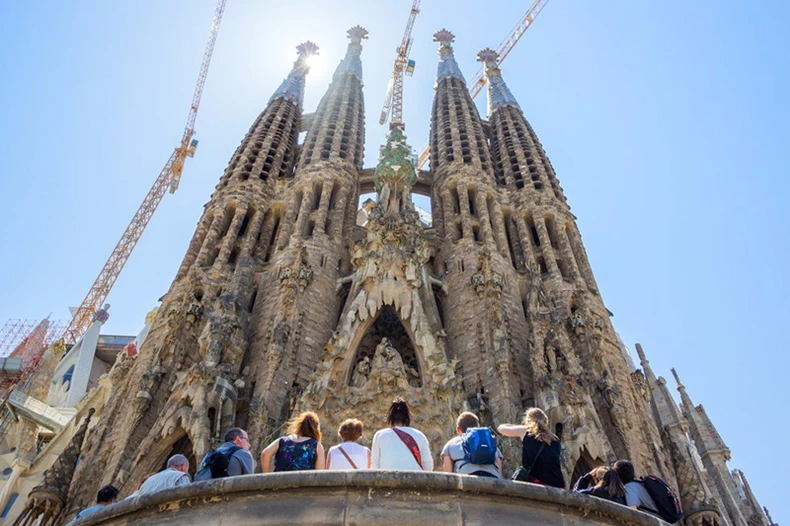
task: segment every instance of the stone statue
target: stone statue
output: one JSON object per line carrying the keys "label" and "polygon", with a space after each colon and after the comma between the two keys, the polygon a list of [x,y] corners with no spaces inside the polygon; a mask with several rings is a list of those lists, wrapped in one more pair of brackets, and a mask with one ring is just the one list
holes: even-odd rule
{"label": "stone statue", "polygon": [[371,370],[370,360],[369,357],[365,356],[358,363],[354,372],[352,376],[351,382],[351,386],[359,388],[363,387],[366,383]]}

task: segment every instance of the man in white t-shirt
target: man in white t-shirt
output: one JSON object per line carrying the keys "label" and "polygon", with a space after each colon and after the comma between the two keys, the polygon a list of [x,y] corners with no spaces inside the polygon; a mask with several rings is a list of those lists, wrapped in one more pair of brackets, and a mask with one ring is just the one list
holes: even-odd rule
{"label": "man in white t-shirt", "polygon": [[495,478],[501,478],[502,452],[497,448],[494,455],[496,462],[489,464],[474,464],[465,460],[466,454],[463,447],[463,435],[468,429],[481,427],[477,415],[470,412],[462,412],[456,422],[456,431],[458,435],[449,440],[445,445],[441,453],[443,471],[449,473],[467,474]]}
{"label": "man in white t-shirt", "polygon": [[392,403],[387,412],[387,423],[389,427],[376,432],[373,438],[371,464],[371,469],[388,469],[432,471],[434,466],[433,460],[428,441],[424,434],[415,428],[410,427],[410,414],[408,406],[403,398],[397,397]]}

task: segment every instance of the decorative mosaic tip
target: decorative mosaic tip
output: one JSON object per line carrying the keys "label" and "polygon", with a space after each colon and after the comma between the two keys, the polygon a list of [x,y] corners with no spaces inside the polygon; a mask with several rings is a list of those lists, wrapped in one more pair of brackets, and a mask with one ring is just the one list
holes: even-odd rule
{"label": "decorative mosaic tip", "polygon": [[347,31],[348,37],[353,44],[359,45],[363,39],[368,39],[369,32],[364,28],[358,25],[356,25]]}
{"label": "decorative mosaic tip", "polygon": [[300,44],[296,47],[299,58],[306,58],[320,54],[319,53],[319,47],[313,42],[309,40]]}
{"label": "decorative mosaic tip", "polygon": [[486,48],[477,53],[477,60],[483,63],[486,69],[493,68],[497,67],[498,64],[499,54],[495,51],[490,48]]}
{"label": "decorative mosaic tip", "polygon": [[477,60],[484,64],[485,73],[488,80],[488,113],[489,117],[497,108],[508,106],[514,107],[520,110],[520,106],[510,91],[505,83],[498,65],[499,54],[490,48],[485,48],[477,54]]}
{"label": "decorative mosaic tip", "polygon": [[454,41],[455,37],[449,30],[443,29],[433,35],[433,41],[440,43],[440,46],[450,46]]}

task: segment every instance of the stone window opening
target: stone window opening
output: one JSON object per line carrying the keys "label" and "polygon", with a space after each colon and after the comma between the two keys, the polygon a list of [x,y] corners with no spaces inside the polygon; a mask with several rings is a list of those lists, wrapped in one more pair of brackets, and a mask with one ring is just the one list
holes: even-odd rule
{"label": "stone window opening", "polygon": [[446,327],[445,322],[443,307],[444,307],[444,301],[443,292],[440,285],[432,284],[432,289],[434,300],[436,305],[440,323],[441,323],[442,327]]}
{"label": "stone window opening", "polygon": [[549,238],[551,247],[557,250],[559,247],[557,239],[557,234],[555,226],[554,218],[551,216],[547,216],[544,218]]}
{"label": "stone window opening", "polygon": [[451,189],[451,194],[453,199],[454,213],[459,215],[461,210],[459,194],[457,190],[458,189],[454,187],[452,188]]}
{"label": "stone window opening", "polygon": [[548,269],[544,259],[543,256],[537,256],[537,261],[541,274],[544,275],[548,274]]}
{"label": "stone window opening", "polygon": [[528,213],[525,217],[525,221],[531,236],[534,247],[540,247],[541,243],[540,244],[540,239],[535,225],[531,216]]}
{"label": "stone window opening", "polygon": [[331,211],[335,209],[337,198],[339,186],[338,184],[333,184],[331,192],[329,197],[328,210],[330,210]]}
{"label": "stone window opening", "polygon": [[479,226],[476,222],[474,225],[473,223],[472,231],[473,239],[476,243],[481,241],[479,229]]}
{"label": "stone window opening", "polygon": [[472,217],[477,217],[476,200],[476,189],[473,185],[468,188],[468,196],[469,212]]}
{"label": "stone window opening", "polygon": [[279,233],[281,219],[280,214],[275,214],[274,219],[274,224],[273,224],[269,240],[268,239],[264,260],[264,262],[269,262],[274,251],[274,246],[276,242],[277,237]]}
{"label": "stone window opening", "polygon": [[562,278],[567,279],[571,279],[570,269],[568,267],[565,261],[561,258],[557,258],[556,261],[559,270]]}
{"label": "stone window opening", "polygon": [[247,311],[252,314],[257,299],[259,287],[257,283],[253,286],[253,290],[248,303],[247,307]]}
{"label": "stone window opening", "polygon": [[229,265],[234,266],[235,266],[239,253],[239,247],[237,246],[232,249],[232,250],[229,256],[228,263]]}
{"label": "stone window opening", "polygon": [[306,238],[307,237],[312,237],[314,233],[315,227],[315,222],[314,220],[310,220],[307,225],[307,229],[305,233]]}
{"label": "stone window opening", "polygon": [[316,182],[313,186],[313,197],[312,210],[318,210],[320,206],[321,199],[323,187],[323,182]]}

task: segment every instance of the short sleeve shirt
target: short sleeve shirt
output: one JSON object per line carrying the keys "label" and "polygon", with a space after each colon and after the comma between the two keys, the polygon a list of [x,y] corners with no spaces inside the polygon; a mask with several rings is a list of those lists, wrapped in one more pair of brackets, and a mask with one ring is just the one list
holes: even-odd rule
{"label": "short sleeve shirt", "polygon": [[[478,471],[482,471],[491,474],[498,478],[500,477],[499,471],[496,464],[481,465],[469,463],[463,459],[465,455],[463,449],[461,436],[456,436],[449,440],[445,445],[441,453],[442,457],[446,455],[453,461],[453,472],[461,474],[471,474]],[[500,460],[503,456],[499,449],[496,450],[496,458]]]}

